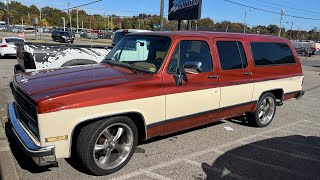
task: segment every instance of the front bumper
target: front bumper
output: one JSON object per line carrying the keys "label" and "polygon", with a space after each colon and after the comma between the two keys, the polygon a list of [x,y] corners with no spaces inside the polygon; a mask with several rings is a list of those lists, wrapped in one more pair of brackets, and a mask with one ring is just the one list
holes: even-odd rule
{"label": "front bumper", "polygon": [[16,111],[14,103],[10,103],[7,107],[8,115],[8,120],[10,124],[12,129],[13,135],[19,145],[22,149],[25,154],[29,156],[34,160],[36,164],[40,166],[51,165],[55,165],[57,164],[54,151],[55,150],[54,146],[46,146],[44,147],[36,145],[22,126],[18,118],[19,116]]}

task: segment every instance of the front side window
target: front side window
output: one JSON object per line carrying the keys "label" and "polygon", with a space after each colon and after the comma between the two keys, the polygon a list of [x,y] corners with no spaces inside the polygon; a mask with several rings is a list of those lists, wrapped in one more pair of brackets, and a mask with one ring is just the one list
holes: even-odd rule
{"label": "front side window", "polygon": [[210,49],[208,45],[205,41],[201,41],[195,40],[194,41],[190,40],[182,40],[184,41],[180,41],[176,48],[172,57],[169,64],[168,71],[170,73],[176,73],[178,68],[182,70],[185,63],[189,61],[194,61],[201,62],[201,67],[202,72],[209,72],[213,70],[212,58],[211,57]]}
{"label": "front side window", "polygon": [[280,43],[262,42],[253,42],[252,44],[251,42],[251,47],[254,59],[255,65],[258,66],[273,65],[277,65],[295,63],[295,59],[293,54],[288,44],[284,43]]}
{"label": "front side window", "polygon": [[219,41],[216,43],[219,55],[221,67],[223,70],[227,70],[238,69],[247,68],[247,61],[246,56],[242,43],[238,41]]}
{"label": "front side window", "polygon": [[144,36],[125,36],[111,51],[102,63],[107,62],[115,62],[121,65],[129,66],[134,69],[148,72],[153,73],[157,72],[161,66],[171,45],[171,38],[167,37],[153,36]]}

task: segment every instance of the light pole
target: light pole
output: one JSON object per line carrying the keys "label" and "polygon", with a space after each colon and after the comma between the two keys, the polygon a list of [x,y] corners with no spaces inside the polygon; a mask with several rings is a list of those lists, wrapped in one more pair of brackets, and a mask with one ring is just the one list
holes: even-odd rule
{"label": "light pole", "polygon": [[245,10],[244,21],[244,33],[246,33],[246,21],[247,13],[252,11],[250,9],[246,9],[248,10]]}
{"label": "light pole", "polygon": [[65,17],[61,17],[63,21],[63,22],[64,32],[65,30]]}
{"label": "light pole", "polygon": [[163,31],[164,21],[164,17],[163,19],[164,13],[164,0],[161,0],[160,11],[160,31]]}
{"label": "light pole", "polygon": [[79,26],[79,22],[78,11],[78,7],[77,10],[77,30],[76,31],[78,36],[79,30],[78,32]]}
{"label": "light pole", "polygon": [[9,5],[10,1],[8,0],[6,2],[7,19],[7,30],[10,31],[10,24],[9,11]]}

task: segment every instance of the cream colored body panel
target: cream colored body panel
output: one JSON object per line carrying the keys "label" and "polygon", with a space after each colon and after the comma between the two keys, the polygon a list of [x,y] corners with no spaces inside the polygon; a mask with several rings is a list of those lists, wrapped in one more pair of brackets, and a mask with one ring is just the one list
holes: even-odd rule
{"label": "cream colored body panel", "polygon": [[[303,76],[294,77],[246,84],[217,88],[181,93],[153,97],[126,101],[107,104],[81,108],[60,111],[38,115],[39,127],[40,143],[42,146],[55,145],[55,153],[57,158],[66,158],[70,156],[70,149],[72,133],[75,127],[81,122],[99,117],[101,117],[129,112],[138,112],[142,114],[145,120],[146,125],[188,115],[206,111],[230,106],[258,100],[261,94],[264,92],[275,89],[283,89],[285,93],[302,90],[302,82]],[[45,143],[45,138],[59,136],[63,136],[68,135],[68,140],[63,140],[50,143]]]}
{"label": "cream colored body panel", "polygon": [[[41,146],[55,145],[55,153],[57,158],[66,158],[70,156],[70,149],[72,133],[74,128],[81,122],[99,117],[101,117],[129,112],[138,112],[142,114],[145,119],[147,125],[153,123],[160,121],[165,120],[165,96],[158,96],[154,97],[140,99],[120,102],[101,105],[87,107],[67,110],[59,111],[51,113],[41,114],[38,115],[39,131]],[[64,135],[68,135],[68,140],[57,141],[52,143],[46,143],[44,138],[60,136]]]}
{"label": "cream colored body panel", "polygon": [[252,101],[254,101],[258,100],[261,94],[269,90],[278,89],[283,89],[284,93],[284,94],[297,91],[302,90],[302,86],[303,76],[297,76],[295,77],[285,78],[281,79],[265,81],[258,82],[254,83],[254,89],[252,99]]}
{"label": "cream colored body panel", "polygon": [[173,119],[179,117],[185,116],[202,112],[219,108],[220,98],[220,88],[214,88],[210,89],[181,93],[166,95],[166,119]]}
{"label": "cream colored body panel", "polygon": [[244,84],[231,86],[221,87],[221,100],[220,107],[226,107],[244,103],[253,101],[252,100],[253,87],[253,83],[248,83],[250,84]]}

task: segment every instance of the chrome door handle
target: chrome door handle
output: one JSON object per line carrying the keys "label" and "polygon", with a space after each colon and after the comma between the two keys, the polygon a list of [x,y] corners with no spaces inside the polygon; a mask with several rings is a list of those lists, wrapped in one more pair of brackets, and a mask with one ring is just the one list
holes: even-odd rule
{"label": "chrome door handle", "polygon": [[252,73],[253,72],[244,72],[243,75],[250,75],[251,77]]}
{"label": "chrome door handle", "polygon": [[209,75],[208,78],[211,79],[218,79],[220,77],[217,75]]}

